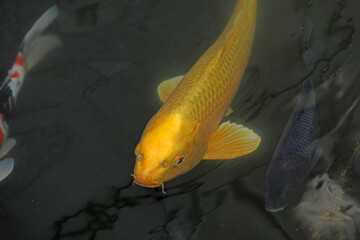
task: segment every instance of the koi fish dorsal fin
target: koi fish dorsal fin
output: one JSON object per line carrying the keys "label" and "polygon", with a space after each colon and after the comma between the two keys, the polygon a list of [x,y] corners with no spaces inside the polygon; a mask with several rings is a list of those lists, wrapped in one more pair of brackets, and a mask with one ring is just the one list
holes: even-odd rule
{"label": "koi fish dorsal fin", "polygon": [[243,126],[227,121],[221,124],[217,129],[210,137],[208,144],[208,148],[206,153],[203,159],[207,160],[220,159],[230,159],[245,155],[250,153],[257,149],[260,143],[260,137],[251,130]]}
{"label": "koi fish dorsal fin", "polygon": [[177,76],[164,81],[158,86],[158,89],[157,89],[160,100],[164,103],[168,98],[173,91],[181,80],[182,80],[183,76],[184,75],[179,75],[181,76]]}

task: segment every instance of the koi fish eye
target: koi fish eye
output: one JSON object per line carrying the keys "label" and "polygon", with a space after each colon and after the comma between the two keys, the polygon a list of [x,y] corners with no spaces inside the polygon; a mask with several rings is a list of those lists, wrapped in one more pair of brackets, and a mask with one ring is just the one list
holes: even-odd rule
{"label": "koi fish eye", "polygon": [[184,160],[184,156],[183,156],[179,158],[177,164],[176,162],[176,166],[179,166]]}

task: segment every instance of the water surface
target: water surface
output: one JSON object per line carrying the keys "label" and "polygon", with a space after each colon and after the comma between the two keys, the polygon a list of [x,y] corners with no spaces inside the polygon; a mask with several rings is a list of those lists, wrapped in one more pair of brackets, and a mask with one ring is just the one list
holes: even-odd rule
{"label": "water surface", "polygon": [[[134,164],[134,149],[147,122],[162,104],[155,93],[160,81],[185,73],[214,41],[224,27],[232,11],[235,1],[203,0],[162,1],[158,0],[128,1],[113,0],[99,1],[73,1],[59,0],[60,16],[47,32],[61,36],[64,45],[53,52],[27,75],[10,122],[10,136],[17,139],[17,146],[8,154],[16,159],[14,172],[0,184],[0,239],[8,240],[27,239],[169,239],[168,223],[175,219],[178,227],[188,239],[308,239],[308,230],[292,219],[291,209],[299,203],[302,193],[298,194],[286,210],[276,214],[266,212],[264,206],[264,184],[266,171],[275,148],[295,104],[301,78],[301,40],[303,27],[309,15],[315,25],[311,39],[311,49],[315,51],[310,66],[317,96],[320,130],[325,152],[324,161],[330,176],[348,159],[360,140],[359,128],[360,110],[357,105],[343,118],[360,93],[359,70],[360,57],[359,40],[356,35],[360,22],[358,11],[360,1],[259,1],[256,34],[250,60],[238,93],[231,106],[235,111],[227,120],[243,124],[257,132],[263,138],[259,149],[250,155],[227,161],[203,161],[192,171],[165,184],[166,194],[165,202],[160,192],[133,185],[131,175]],[[0,2],[0,73],[4,79],[13,61],[22,38],[39,16],[56,2],[39,0],[35,4],[21,0],[5,0]],[[318,174],[324,172],[324,167],[318,167]]]}

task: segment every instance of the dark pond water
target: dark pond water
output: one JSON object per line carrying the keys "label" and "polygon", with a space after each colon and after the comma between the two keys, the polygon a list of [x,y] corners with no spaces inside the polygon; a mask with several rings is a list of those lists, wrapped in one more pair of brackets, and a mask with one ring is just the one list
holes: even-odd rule
{"label": "dark pond water", "polygon": [[[0,0],[0,74],[4,78],[12,64],[21,40],[33,24],[46,9],[57,3],[61,14],[48,31],[61,37],[64,45],[51,53],[28,74],[19,95],[16,107],[10,119],[10,136],[17,140],[17,145],[8,155],[15,158],[15,167],[11,175],[0,183],[0,240],[85,239],[183,239],[181,235],[191,239],[308,239],[316,225],[297,215],[295,210],[307,190],[306,183],[284,211],[277,213],[265,212],[264,197],[264,184],[266,172],[275,148],[296,102],[301,76],[301,37],[306,19],[310,16],[314,24],[310,47],[314,53],[309,65],[316,90],[320,130],[320,142],[325,152],[316,171],[305,181],[310,182],[327,171],[331,179],[350,158],[360,140],[360,107],[355,103],[360,91],[360,56],[358,32],[360,2],[355,0],[281,1],[259,1],[256,36],[247,70],[232,106],[235,111],[228,119],[233,122],[245,124],[261,135],[262,141],[257,151],[247,156],[227,161],[203,161],[192,171],[165,184],[167,194],[133,185],[131,175],[134,165],[134,149],[147,122],[161,105],[156,92],[157,85],[163,80],[185,73],[213,42],[224,27],[236,1],[204,0],[144,0],[140,1],[120,0],[60,0],[56,2],[47,0],[26,1],[16,0]],[[328,239],[357,239],[352,234],[337,236],[338,232]],[[359,196],[353,195],[353,201],[357,201]]]}

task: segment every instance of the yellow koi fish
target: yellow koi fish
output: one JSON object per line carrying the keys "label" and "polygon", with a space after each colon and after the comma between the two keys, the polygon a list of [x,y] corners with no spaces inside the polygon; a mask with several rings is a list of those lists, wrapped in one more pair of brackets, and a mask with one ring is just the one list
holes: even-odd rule
{"label": "yellow koi fish", "polygon": [[260,137],[244,126],[226,122],[219,125],[225,114],[233,111],[228,107],[236,93],[248,61],[254,36],[257,4],[257,0],[238,0],[234,12],[225,29],[215,42],[200,58],[185,76],[179,76],[163,82],[159,85],[158,90],[159,95],[164,104],[148,123],[135,150],[136,160],[133,177],[136,184],[147,187],[163,187],[163,183],[192,169],[203,159],[232,159],[249,153],[255,150],[260,143]]}

